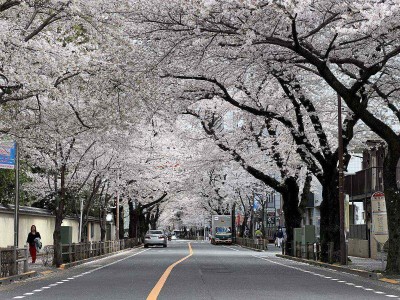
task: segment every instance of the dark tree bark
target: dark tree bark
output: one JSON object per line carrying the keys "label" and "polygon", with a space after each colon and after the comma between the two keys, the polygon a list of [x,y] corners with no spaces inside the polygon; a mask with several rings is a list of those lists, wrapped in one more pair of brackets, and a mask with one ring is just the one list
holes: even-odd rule
{"label": "dark tree bark", "polygon": [[384,160],[383,172],[384,188],[388,221],[389,239],[388,255],[386,272],[390,274],[400,274],[400,200],[400,192],[398,186],[396,175],[398,165],[400,157],[400,149],[394,149],[389,145],[388,151]]}
{"label": "dark tree bark", "polygon": [[60,191],[56,198],[55,219],[55,228],[53,234],[54,255],[53,260],[53,265],[59,267],[63,263],[62,259],[61,238],[61,226],[63,221],[64,215],[65,200],[66,194],[65,183],[66,167],[64,163],[60,168],[61,184]]}
{"label": "dark tree bark", "polygon": [[323,200],[320,207],[321,219],[320,227],[321,231],[320,233],[321,249],[321,260],[327,262],[328,260],[328,250],[329,242],[334,242],[334,261],[340,260],[340,220],[339,207],[338,180],[338,172],[336,168],[332,168],[330,172],[325,172],[324,177],[322,193]]}
{"label": "dark tree bark", "polygon": [[294,228],[298,228],[301,224],[302,214],[299,209],[299,187],[296,179],[292,177],[288,177],[285,181],[285,188],[280,191],[281,193],[283,204],[283,208],[286,230],[286,238],[288,242],[285,246],[285,252],[292,256],[292,251],[293,247],[292,243],[294,238],[293,231],[294,233]]}

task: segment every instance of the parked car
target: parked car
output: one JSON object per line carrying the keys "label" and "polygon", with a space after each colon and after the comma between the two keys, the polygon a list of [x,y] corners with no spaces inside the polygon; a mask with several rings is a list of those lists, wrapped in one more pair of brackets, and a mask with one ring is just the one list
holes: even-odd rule
{"label": "parked car", "polygon": [[163,230],[149,230],[145,236],[144,243],[144,247],[146,248],[150,245],[162,245],[163,247],[167,247],[167,237]]}

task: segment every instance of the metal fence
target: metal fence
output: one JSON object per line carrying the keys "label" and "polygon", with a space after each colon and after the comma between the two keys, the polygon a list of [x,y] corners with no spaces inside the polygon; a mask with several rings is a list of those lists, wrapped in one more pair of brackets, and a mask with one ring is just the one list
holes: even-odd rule
{"label": "metal fence", "polygon": [[240,245],[241,246],[248,247],[253,249],[262,250],[267,250],[268,242],[268,240],[266,239],[256,239],[244,238],[236,237],[236,244]]}
{"label": "metal fence", "polygon": [[17,248],[15,252],[15,247],[10,247],[6,248],[0,248],[0,278],[7,277],[20,274],[28,271],[28,248]]}
{"label": "metal fence", "polygon": [[[322,254],[322,248],[320,243],[308,243],[304,244],[300,242],[292,243],[294,242],[284,242],[282,249],[282,254],[296,257],[301,258],[318,261],[321,259]],[[334,251],[334,243],[332,242],[327,244],[327,250],[326,254],[328,258],[328,263],[332,263],[338,260],[338,256],[339,254]]]}
{"label": "metal fence", "polygon": [[122,239],[124,240],[119,240],[100,242],[73,243],[69,244],[62,244],[62,257],[64,263],[68,263],[82,260],[98,256],[115,252],[126,249],[131,248],[139,244],[136,239]]}
{"label": "metal fence", "polygon": [[[125,239],[121,240],[100,242],[75,243],[67,244],[61,244],[63,263],[75,262],[89,258],[111,253],[130,248],[139,245],[138,241],[135,239]],[[0,278],[7,277],[20,274],[24,272],[28,272],[28,261],[29,253],[28,248],[17,248],[16,253],[13,246],[6,248],[0,248]],[[51,265],[54,257],[54,247],[51,245],[47,245],[37,253],[37,262],[41,260],[44,266]]]}

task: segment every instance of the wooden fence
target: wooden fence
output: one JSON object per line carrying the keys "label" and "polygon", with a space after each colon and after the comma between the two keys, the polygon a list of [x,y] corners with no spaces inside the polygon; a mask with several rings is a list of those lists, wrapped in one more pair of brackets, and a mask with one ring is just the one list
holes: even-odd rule
{"label": "wooden fence", "polygon": [[28,252],[29,252],[27,247],[23,248],[18,248],[15,251],[15,247],[9,247],[7,248],[0,248],[0,278],[16,275],[23,273],[28,271]]}

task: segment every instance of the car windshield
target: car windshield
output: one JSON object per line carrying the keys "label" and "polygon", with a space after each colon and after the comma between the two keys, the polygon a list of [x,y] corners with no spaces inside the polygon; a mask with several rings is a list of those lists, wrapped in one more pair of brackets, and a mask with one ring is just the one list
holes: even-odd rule
{"label": "car windshield", "polygon": [[149,234],[157,235],[155,234],[159,235],[157,234],[163,234],[163,232],[159,230],[151,230],[150,229]]}
{"label": "car windshield", "polygon": [[216,233],[229,233],[231,232],[231,228],[229,227],[216,227]]}

